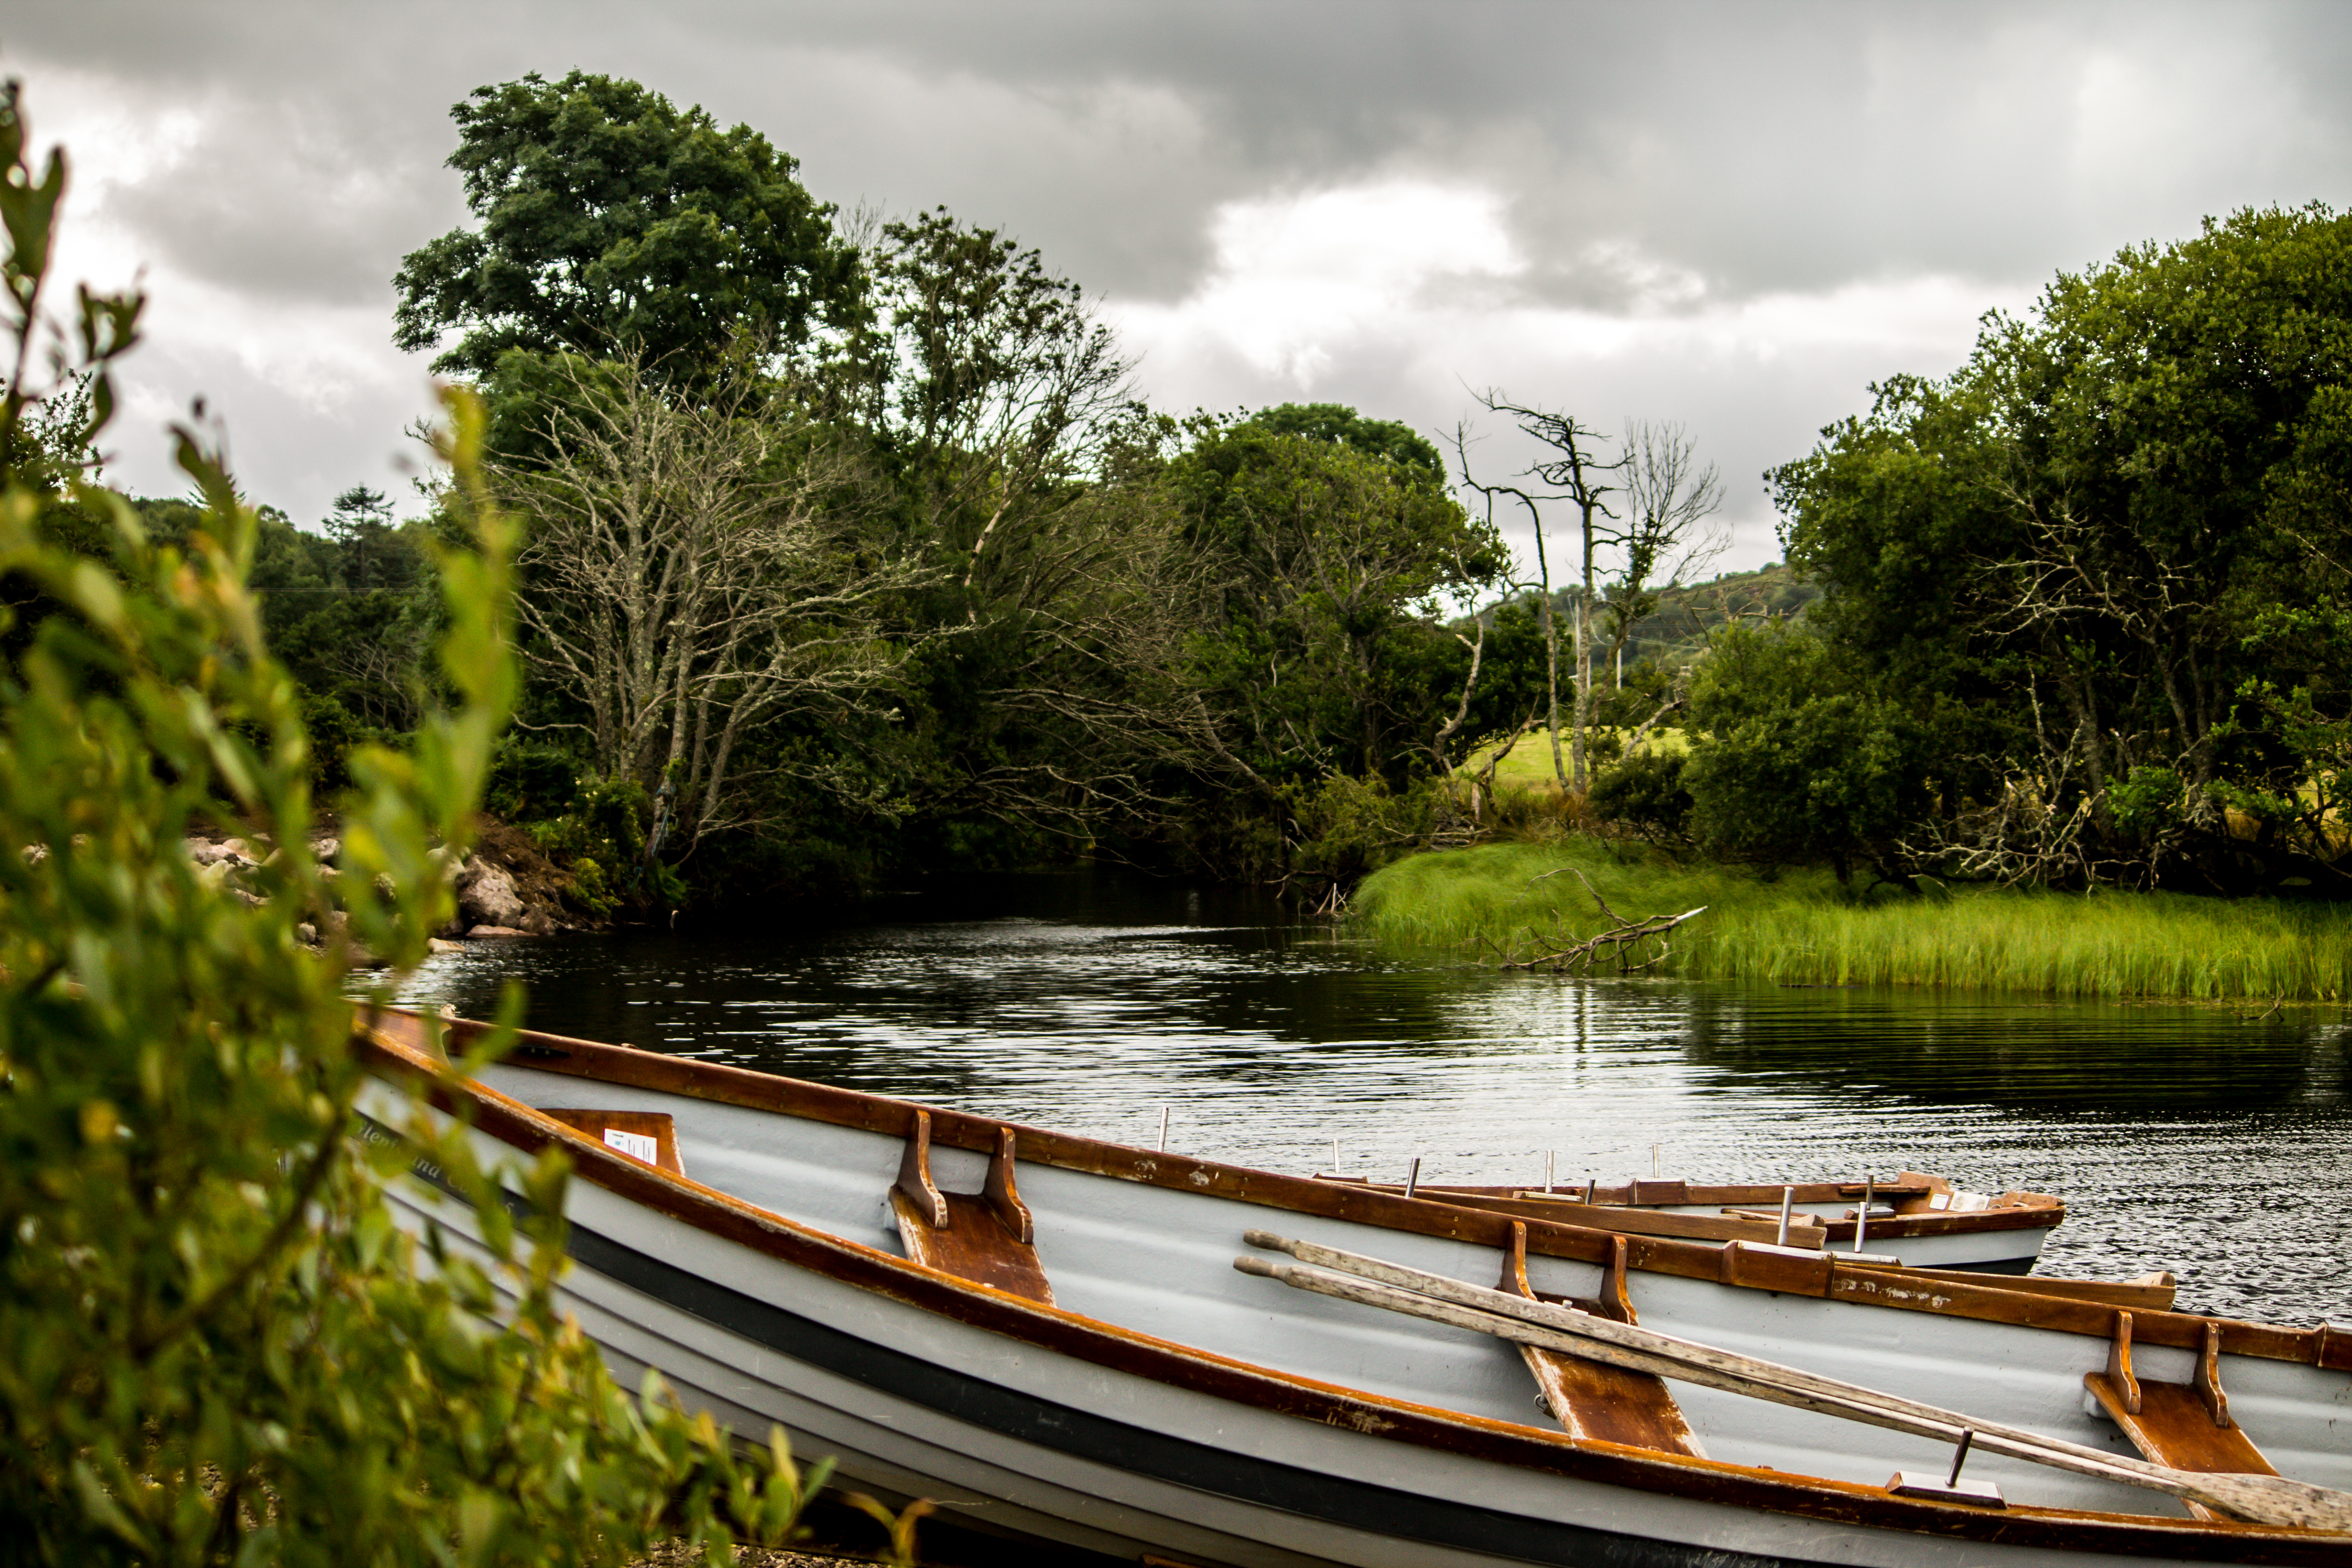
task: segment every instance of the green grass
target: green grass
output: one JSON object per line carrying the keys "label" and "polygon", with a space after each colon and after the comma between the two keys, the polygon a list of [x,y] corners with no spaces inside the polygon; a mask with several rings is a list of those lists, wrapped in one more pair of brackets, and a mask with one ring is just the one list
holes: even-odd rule
{"label": "green grass", "polygon": [[1853,899],[1824,870],[1789,871],[1772,879],[1740,868],[1677,863],[1651,849],[1577,838],[1551,844],[1507,843],[1418,855],[1375,872],[1357,893],[1355,920],[1371,935],[1405,946],[1528,950],[1531,932],[1550,934],[1555,915],[1570,934],[1588,937],[1605,925],[1589,892],[1562,868],[1580,868],[1621,917],[1633,918],[1708,907],[1679,932],[1662,973],[1813,984],[1896,984],[2012,991],[2051,996],[2341,1001],[2352,994],[2352,912],[2330,904],[2106,891],[2088,895],[1959,886],[1918,899],[1883,889],[1870,900]]}
{"label": "green grass", "polygon": [[[1496,781],[1497,787],[1539,789],[1557,785],[1549,735],[1540,730],[1521,737],[1496,771]],[[1664,729],[1653,731],[1648,743],[1663,752],[1677,752],[1688,750],[1685,733],[1677,729]],[[1455,770],[1464,777],[1476,773],[1495,748],[1491,744],[1473,752]],[[1569,739],[1564,728],[1561,740],[1561,763],[1567,766]]]}

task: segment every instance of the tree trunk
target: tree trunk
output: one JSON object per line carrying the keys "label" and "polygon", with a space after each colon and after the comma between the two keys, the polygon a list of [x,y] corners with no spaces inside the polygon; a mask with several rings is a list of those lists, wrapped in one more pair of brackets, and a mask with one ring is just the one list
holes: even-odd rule
{"label": "tree trunk", "polygon": [[1539,570],[1540,604],[1547,654],[1548,727],[1556,777],[1564,792],[1568,787],[1568,776],[1561,756],[1558,685],[1558,635],[1541,523],[1538,519],[1533,527]]}
{"label": "tree trunk", "polygon": [[1577,661],[1572,746],[1572,789],[1580,795],[1588,789],[1588,738],[1591,704],[1591,606],[1593,592],[1594,559],[1593,500],[1587,500],[1581,505],[1581,583],[1577,604],[1575,639]]}

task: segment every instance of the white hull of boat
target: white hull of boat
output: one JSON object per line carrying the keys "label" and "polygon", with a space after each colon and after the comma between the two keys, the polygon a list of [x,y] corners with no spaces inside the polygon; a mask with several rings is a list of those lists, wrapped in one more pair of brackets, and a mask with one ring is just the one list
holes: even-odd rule
{"label": "white hull of boat", "polygon": [[[1373,1406],[1350,1421],[1281,1413],[966,1322],[705,1232],[585,1181],[567,1198],[573,1232],[564,1300],[623,1373],[654,1366],[688,1399],[749,1435],[782,1424],[803,1454],[836,1454],[845,1478],[900,1496],[928,1496],[974,1521],[1110,1552],[1233,1565],[1603,1563],[1618,1568],[1814,1563],[1894,1568],[2090,1563],[2104,1554],[1843,1523],[1813,1514],[1696,1499],[1391,1439]],[[1279,1289],[1231,1268],[1243,1231],[1273,1219],[1265,1206],[1047,1166],[1022,1165],[1021,1186],[1059,1306],[1131,1332],[1490,1426],[1539,1422],[1518,1352],[1494,1341]],[[2102,1364],[2098,1341],[1643,1274],[1634,1281],[1643,1325],[2128,1453],[2115,1431],[2083,1414],[2081,1376]],[[898,1137],[508,1066],[485,1079],[526,1103],[668,1112],[693,1178],[830,1237],[887,1253],[900,1252],[883,1199],[903,1152]],[[1937,1469],[1948,1456],[1938,1445],[1698,1389],[1676,1391],[1712,1459],[1838,1480],[1876,1489],[1895,1468]],[[2298,1365],[2225,1357],[2234,1409],[2285,1473],[2339,1488],[2352,1480],[2335,1423],[2352,1417],[2352,1382]],[[1303,1214],[1278,1215],[1286,1233],[1470,1280],[1493,1279],[1501,1262],[1492,1247]],[[2014,1503],[2180,1517],[2168,1499],[1984,1455],[1968,1473],[2001,1483]],[[470,1214],[414,1182],[395,1194],[410,1220],[470,1235]],[[1528,1260],[1538,1289],[1582,1296],[1596,1289],[1597,1267],[1546,1256]],[[975,1191],[986,1163],[977,1152],[934,1150],[941,1186]],[[2149,1349],[2145,1375],[2186,1379],[2187,1353]],[[2171,1561],[2159,1528],[2143,1531],[2134,1560]],[[375,1109],[388,1121],[408,1102],[385,1089]],[[477,1132],[486,1161],[504,1147]],[[1576,1447],[1540,1428],[1528,1438]]]}

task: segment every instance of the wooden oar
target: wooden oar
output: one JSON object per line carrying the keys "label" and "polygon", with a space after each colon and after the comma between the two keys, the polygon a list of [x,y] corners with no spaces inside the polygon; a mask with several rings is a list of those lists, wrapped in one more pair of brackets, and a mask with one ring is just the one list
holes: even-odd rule
{"label": "wooden oar", "polygon": [[2261,1523],[2352,1532],[2352,1495],[2280,1477],[2190,1473],[1960,1414],[1627,1324],[1340,1250],[1251,1230],[1247,1242],[1324,1268],[1302,1268],[1237,1257],[1235,1268],[1296,1287],[1612,1364],[1948,1442],[1973,1431],[1975,1445],[2019,1458],[2178,1496]]}

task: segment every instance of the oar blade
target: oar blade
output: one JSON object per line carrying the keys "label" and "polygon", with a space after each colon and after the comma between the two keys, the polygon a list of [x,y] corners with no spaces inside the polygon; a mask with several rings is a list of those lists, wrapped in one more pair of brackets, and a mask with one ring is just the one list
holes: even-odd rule
{"label": "oar blade", "polygon": [[2200,1500],[2246,1521],[2263,1524],[2352,1533],[2352,1495],[2284,1477],[2204,1473],[2191,1477]]}

